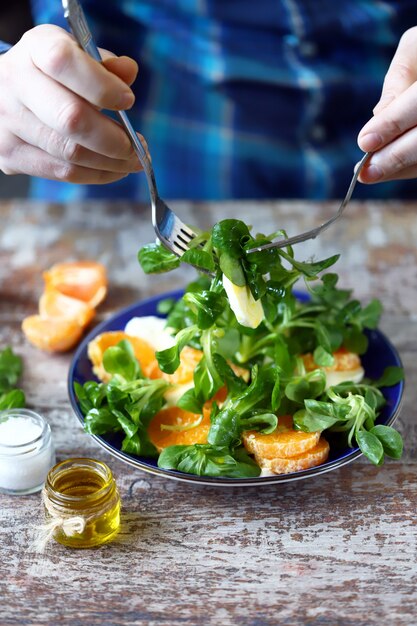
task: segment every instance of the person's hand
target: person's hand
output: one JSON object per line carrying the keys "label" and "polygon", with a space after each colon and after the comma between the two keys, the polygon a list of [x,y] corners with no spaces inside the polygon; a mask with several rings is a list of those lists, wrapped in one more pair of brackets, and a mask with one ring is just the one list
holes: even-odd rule
{"label": "person's hand", "polygon": [[136,77],[138,69],[136,62],[128,57],[117,57],[101,49],[105,61],[101,65],[80,49],[70,34],[58,27],[45,24],[28,31],[16,45],[0,57],[0,169],[6,174],[27,174],[62,181],[93,184],[114,182],[141,168],[125,131],[114,121],[100,111],[100,109],[117,110],[129,109],[135,101],[130,86]]}
{"label": "person's hand", "polygon": [[361,130],[358,137],[358,145],[365,152],[375,152],[362,170],[359,179],[362,183],[373,183],[397,179],[405,179],[417,177],[417,26],[404,33],[386,75],[380,100],[373,110],[374,116]]}

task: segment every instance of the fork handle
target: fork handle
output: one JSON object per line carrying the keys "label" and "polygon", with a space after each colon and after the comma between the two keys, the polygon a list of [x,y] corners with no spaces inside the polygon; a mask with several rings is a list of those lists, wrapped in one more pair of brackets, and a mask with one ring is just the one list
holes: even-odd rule
{"label": "fork handle", "polygon": [[[64,9],[64,15],[76,40],[83,50],[87,53],[94,59],[101,63],[103,59],[94,41],[83,10],[78,0],[62,0],[62,4]],[[130,139],[134,150],[142,166],[147,177],[150,193],[154,200],[158,197],[155,178],[152,165],[145,149],[137,135],[125,111],[117,111],[117,114]]]}

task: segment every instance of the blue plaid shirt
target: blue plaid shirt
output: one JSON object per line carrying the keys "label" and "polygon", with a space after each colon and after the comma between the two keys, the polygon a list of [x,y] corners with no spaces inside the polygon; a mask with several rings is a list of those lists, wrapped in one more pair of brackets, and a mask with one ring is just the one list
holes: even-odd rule
{"label": "blue plaid shirt", "polygon": [[[83,5],[97,44],[120,54],[128,54],[138,61],[141,70],[135,86],[137,98],[135,107],[130,114],[135,127],[147,139],[162,197],[169,199],[298,198],[323,199],[344,197],[355,164],[361,155],[356,142],[357,133],[372,114],[372,109],[380,95],[383,79],[402,32],[416,23],[416,0],[257,0],[96,0],[84,0]],[[145,175],[133,174],[123,181],[105,186],[84,186],[37,180],[33,181],[33,196],[58,200],[109,197],[148,200]],[[372,186],[358,185],[354,197],[417,197],[416,181],[399,181]],[[33,0],[33,14],[37,23],[54,23],[66,27],[60,0]]]}

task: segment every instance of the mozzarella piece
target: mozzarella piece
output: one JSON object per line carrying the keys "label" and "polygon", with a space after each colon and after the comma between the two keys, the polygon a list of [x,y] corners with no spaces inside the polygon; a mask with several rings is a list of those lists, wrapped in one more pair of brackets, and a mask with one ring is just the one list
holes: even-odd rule
{"label": "mozzarella piece", "polygon": [[264,318],[264,311],[260,300],[255,300],[248,286],[241,287],[233,284],[223,273],[222,283],[228,298],[230,306],[235,315],[238,322],[242,325],[254,329],[258,327]]}
{"label": "mozzarella piece", "polygon": [[340,371],[325,371],[326,379],[326,390],[330,387],[346,381],[357,383],[361,382],[364,376],[364,370],[362,367],[358,367],[358,368],[350,370]]}
{"label": "mozzarella piece", "polygon": [[133,317],[126,325],[124,331],[129,335],[137,337],[145,341],[153,347],[155,351],[160,351],[172,347],[175,343],[175,339],[170,333],[168,328],[166,328],[166,320],[155,316],[145,316],[141,317]]}

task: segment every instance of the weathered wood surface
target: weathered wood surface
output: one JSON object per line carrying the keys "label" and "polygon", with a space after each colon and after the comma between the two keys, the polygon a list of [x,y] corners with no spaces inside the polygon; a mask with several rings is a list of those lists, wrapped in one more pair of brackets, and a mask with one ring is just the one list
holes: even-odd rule
{"label": "weathered wood surface", "polygon": [[[417,425],[417,203],[352,203],[345,218],[316,241],[301,245],[298,255],[323,257],[337,252],[343,254],[338,266],[342,286],[354,288],[357,296],[365,301],[378,294],[386,308],[381,327],[401,353],[407,375],[407,387],[398,425],[407,443],[403,460],[376,468],[361,460],[315,479],[272,487],[230,490],[190,486],[142,473],[109,456],[82,431],[68,404],[66,378],[71,355],[50,356],[28,345],[19,329],[23,316],[35,312],[42,287],[41,272],[55,262],[80,258],[96,258],[109,269],[110,293],[100,312],[100,319],[141,298],[184,285],[193,275],[192,269],[158,277],[144,277],[135,257],[140,244],[154,240],[148,207],[97,204],[61,206],[14,202],[0,204],[0,347],[9,344],[25,359],[23,382],[30,406],[44,414],[51,425],[59,459],[82,455],[104,459],[114,471],[123,498],[123,529],[115,542],[97,550],[71,551],[53,542],[42,555],[32,550],[33,526],[42,520],[38,495],[19,497],[0,496],[0,626],[20,624],[49,625],[222,625],[262,626],[304,624],[311,626],[413,625],[417,624]],[[283,227],[291,234],[320,223],[337,208],[336,202],[319,205],[298,203],[249,203],[200,205],[176,203],[183,220],[208,227],[222,217],[240,217],[264,233]]]}

